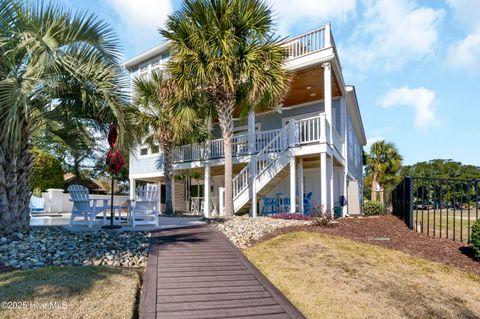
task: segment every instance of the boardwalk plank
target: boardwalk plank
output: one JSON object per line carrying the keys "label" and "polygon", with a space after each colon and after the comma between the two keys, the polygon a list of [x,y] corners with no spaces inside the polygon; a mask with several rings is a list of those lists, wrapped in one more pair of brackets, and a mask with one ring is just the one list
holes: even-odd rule
{"label": "boardwalk plank", "polygon": [[170,303],[181,302],[179,303],[188,302],[195,302],[217,300],[217,301],[226,300],[235,300],[256,298],[260,298],[271,297],[267,291],[258,291],[256,292],[238,292],[228,293],[210,294],[192,295],[170,296],[162,296],[157,299],[158,304],[166,303]]}
{"label": "boardwalk plank", "polygon": [[234,300],[220,301],[216,300],[199,302],[179,303],[161,304],[157,305],[157,310],[163,312],[183,311],[194,310],[219,309],[223,309],[243,307],[260,306],[276,305],[277,303],[274,298],[268,297],[269,298],[246,299]]}
{"label": "boardwalk plank", "polygon": [[[187,273],[189,274],[174,272],[164,272],[161,270],[159,270],[158,277],[182,277],[187,275],[190,276],[208,276],[212,274],[213,273],[209,271],[205,271],[195,270],[194,271]],[[216,271],[215,274],[220,275],[241,275],[248,274],[251,272],[250,271],[246,269],[244,270],[232,270]]]}
{"label": "boardwalk plank", "polygon": [[170,283],[159,281],[157,285],[158,289],[164,289],[185,288],[199,288],[222,287],[226,287],[249,286],[253,286],[258,285],[258,281],[255,279],[251,280],[241,281],[216,281],[194,282],[186,282]]}
{"label": "boardwalk plank", "polygon": [[200,294],[223,293],[238,292],[261,291],[265,290],[261,285],[257,283],[256,285],[248,286],[224,287],[195,288],[186,288],[164,289],[157,289],[157,296],[174,295],[185,295]]}
{"label": "boardwalk plank", "polygon": [[280,314],[284,313],[284,309],[278,305],[268,305],[270,306],[247,307],[240,308],[222,309],[194,310],[189,311],[171,312],[162,312],[164,311],[157,312],[157,319],[195,319],[206,318],[212,319],[226,317],[232,317],[254,315],[263,315]]}
{"label": "boardwalk plank", "polygon": [[195,276],[179,277],[172,278],[164,277],[160,280],[163,282],[179,283],[184,282],[197,282],[220,281],[225,281],[248,280],[252,280],[256,278],[253,275],[249,274],[247,275],[234,275],[222,276],[214,275],[198,277]]}

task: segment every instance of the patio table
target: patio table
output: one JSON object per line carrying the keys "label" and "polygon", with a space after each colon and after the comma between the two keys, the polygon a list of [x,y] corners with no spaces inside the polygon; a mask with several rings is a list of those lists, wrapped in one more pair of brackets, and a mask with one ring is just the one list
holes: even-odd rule
{"label": "patio table", "polygon": [[[114,224],[122,225],[122,211],[125,210],[127,214],[126,220],[126,224],[130,226],[131,220],[131,213],[128,209],[128,205],[115,205],[113,206],[114,216],[114,221],[113,219]],[[103,224],[106,225],[107,223],[107,212],[109,216],[110,214],[110,204],[107,209],[103,211]]]}

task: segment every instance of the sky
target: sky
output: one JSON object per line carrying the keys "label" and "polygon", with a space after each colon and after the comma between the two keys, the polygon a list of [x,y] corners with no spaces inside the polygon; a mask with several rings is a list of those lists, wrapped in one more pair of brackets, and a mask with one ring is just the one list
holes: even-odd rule
{"label": "sky", "polygon": [[[480,0],[433,0],[429,1],[409,0],[269,0],[276,23],[276,32],[282,36],[294,36],[318,28],[330,21],[342,66],[346,84],[355,85],[368,143],[367,152],[371,143],[383,139],[396,145],[404,159],[404,165],[437,158],[451,159],[480,167]],[[125,59],[133,57],[163,42],[157,30],[162,27],[169,14],[181,8],[181,0],[57,0],[70,9],[90,11],[111,24],[121,42]]]}

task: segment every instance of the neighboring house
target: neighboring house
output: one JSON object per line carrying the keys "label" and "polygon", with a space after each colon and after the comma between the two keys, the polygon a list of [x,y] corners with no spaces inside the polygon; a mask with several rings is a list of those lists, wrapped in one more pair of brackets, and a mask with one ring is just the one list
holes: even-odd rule
{"label": "neighboring house", "polygon": [[96,194],[103,195],[107,194],[107,191],[100,181],[88,178],[77,178],[75,174],[74,174],[70,172],[64,174],[64,178],[65,182],[64,190],[67,191],[68,187],[75,184],[77,185],[81,185],[87,188],[88,188],[90,194]]}
{"label": "neighboring house", "polygon": [[[280,193],[292,200],[290,211],[301,211],[303,205],[298,205],[306,194],[312,192],[312,206],[332,210],[340,204],[339,200],[342,195],[347,198],[348,206],[343,208],[343,214],[360,214],[362,209],[363,187],[363,147],[367,144],[355,88],[344,83],[340,61],[329,24],[321,28],[284,41],[288,52],[288,60],[285,66],[295,72],[290,90],[283,103],[270,112],[251,114],[245,119],[235,119],[235,134],[233,143],[234,161],[234,206],[236,212],[249,210],[254,217],[262,208],[264,196],[273,197]],[[213,139],[205,145],[184,145],[176,149],[174,169],[201,173],[203,178],[187,182],[174,182],[174,206],[176,210],[200,210],[206,215],[222,211],[224,179],[223,172],[223,143],[219,126],[214,124]],[[137,180],[164,184],[161,149],[140,144],[130,156],[130,175],[131,197],[134,192]],[[124,63],[124,67],[130,72],[131,79],[140,76],[147,76],[153,70],[162,69],[169,58],[169,43],[166,42]],[[259,204],[252,207],[252,202]],[[196,196],[190,196],[193,191]]]}

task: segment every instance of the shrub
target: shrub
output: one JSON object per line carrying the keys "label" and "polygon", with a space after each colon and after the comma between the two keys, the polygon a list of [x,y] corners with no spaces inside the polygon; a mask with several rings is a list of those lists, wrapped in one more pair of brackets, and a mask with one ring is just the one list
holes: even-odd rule
{"label": "shrub", "polygon": [[38,149],[34,149],[33,152],[34,162],[32,170],[32,174],[31,183],[32,190],[39,189],[42,191],[44,191],[49,188],[64,188],[64,182],[63,171],[60,163],[55,157],[48,153]]}
{"label": "shrub", "polygon": [[473,224],[472,229],[471,240],[470,244],[475,253],[475,257],[480,260],[480,219]]}
{"label": "shrub", "polygon": [[319,206],[315,207],[310,210],[310,214],[312,223],[312,225],[317,226],[325,226],[329,224],[333,219],[333,215],[330,210],[325,210],[324,211],[323,206]]}
{"label": "shrub", "polygon": [[364,215],[367,216],[371,216],[383,214],[384,210],[383,206],[382,204],[378,202],[366,201],[364,204]]}

